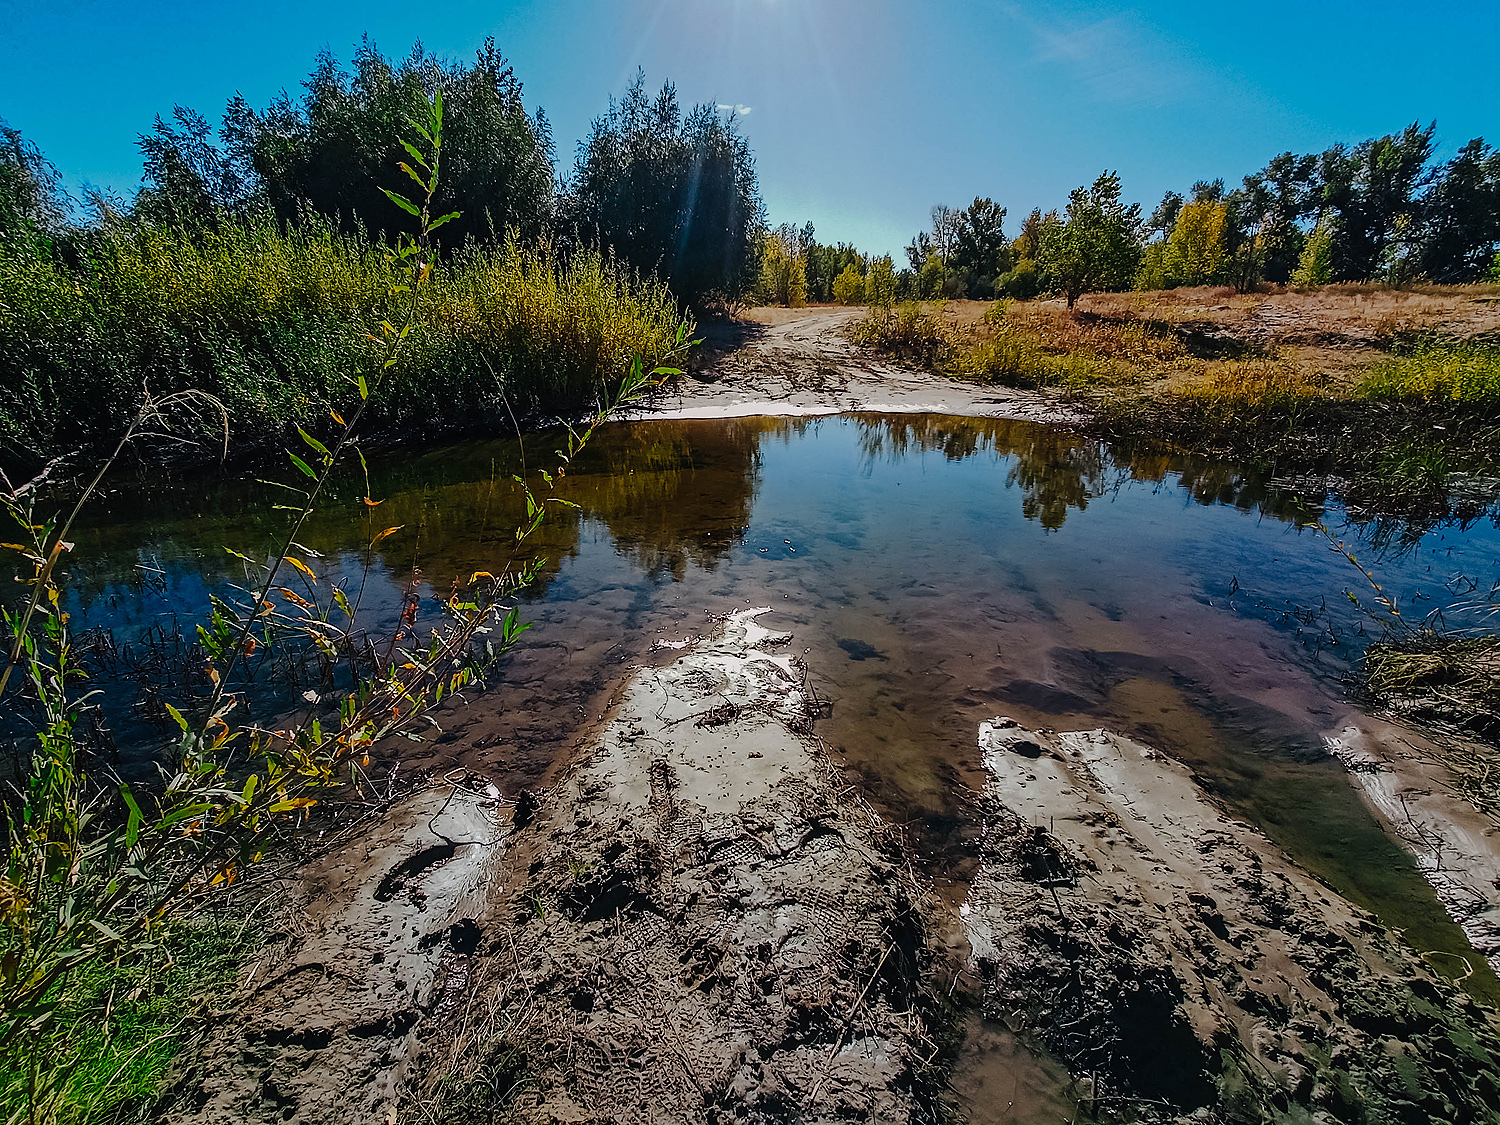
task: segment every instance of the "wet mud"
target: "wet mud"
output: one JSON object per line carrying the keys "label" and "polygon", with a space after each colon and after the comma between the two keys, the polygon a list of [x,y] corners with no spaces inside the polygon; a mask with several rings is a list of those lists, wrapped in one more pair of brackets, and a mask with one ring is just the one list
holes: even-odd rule
{"label": "wet mud", "polygon": [[898,832],[866,802],[812,731],[816,705],[793,636],[764,628],[760,609],[729,614],[703,636],[664,644],[633,673],[557,784],[507,802],[471,773],[401,799],[390,816],[309,866],[294,891],[299,921],[262,950],[240,996],[180,1067],[165,1116],[174,1122],[659,1122],[1483,1120],[1500,1097],[1500,1034],[1494,1016],[1387,930],[1206,795],[1188,768],[1138,742],[1100,730],[1058,735],[998,717],[982,724],[975,745],[986,780],[974,799],[976,866],[961,898],[936,893],[911,864]]}

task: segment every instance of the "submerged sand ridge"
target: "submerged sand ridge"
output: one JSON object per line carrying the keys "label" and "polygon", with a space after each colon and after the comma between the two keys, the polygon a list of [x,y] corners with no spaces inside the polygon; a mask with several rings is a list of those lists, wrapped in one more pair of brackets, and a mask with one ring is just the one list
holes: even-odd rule
{"label": "submerged sand ridge", "polygon": [[1500,1095],[1500,1040],[1493,1012],[1479,1006],[1373,919],[1295,865],[1259,832],[1227,816],[1202,793],[1185,767],[1138,743],[1103,730],[1057,734],[1028,730],[1003,717],[984,724],[978,737],[987,772],[982,865],[963,910],[988,1015],[1038,1036],[1070,1066],[1086,1107],[1101,1117],[1273,1119],[1289,1111],[1339,1121],[1477,1120],[1493,1115]]}
{"label": "submerged sand ridge", "polygon": [[950,1090],[964,1070],[961,1038],[1010,1043],[1011,1066],[1056,1083],[1026,1120],[1481,1121],[1500,1101],[1500,1038],[1492,1016],[1383,929],[1206,798],[1186,768],[1139,744],[1103,731],[1056,735],[998,719],[983,725],[979,743],[989,780],[977,800],[979,867],[961,914],[969,949],[955,956],[941,938],[952,920],[906,864],[896,834],[865,804],[813,734],[803,666],[755,609],[723,617],[709,635],[662,647],[662,663],[638,667],[558,785],[503,805],[480,780],[410,795],[384,821],[302,872],[300,924],[261,958],[234,1010],[222,1014],[176,1081],[170,1121],[434,1122],[1018,1121],[1017,1110]]}

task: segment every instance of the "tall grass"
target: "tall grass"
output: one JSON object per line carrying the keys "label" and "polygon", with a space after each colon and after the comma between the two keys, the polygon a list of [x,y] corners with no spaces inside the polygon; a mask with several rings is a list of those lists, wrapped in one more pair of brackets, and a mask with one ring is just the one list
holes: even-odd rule
{"label": "tall grass", "polygon": [[[189,234],[176,228],[117,224],[90,236],[74,264],[26,253],[0,257],[0,459],[26,463],[120,432],[138,409],[145,387],[158,396],[189,387],[207,391],[223,402],[242,441],[282,432],[347,400],[350,375],[366,368],[377,350],[381,322],[393,318],[404,274],[384,246],[313,224],[287,231],[269,222]],[[590,401],[638,355],[650,366],[671,351],[683,318],[665,287],[635,278],[597,255],[584,253],[565,263],[550,252],[509,243],[493,250],[471,248],[438,265],[424,300],[423,327],[372,409],[377,423],[393,425],[502,418],[501,389],[517,409],[560,409]]]}

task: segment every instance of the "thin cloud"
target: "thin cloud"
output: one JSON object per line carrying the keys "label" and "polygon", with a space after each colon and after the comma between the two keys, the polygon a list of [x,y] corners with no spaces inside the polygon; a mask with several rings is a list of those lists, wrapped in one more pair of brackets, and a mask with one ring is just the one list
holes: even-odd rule
{"label": "thin cloud", "polygon": [[725,103],[717,103],[716,108],[721,111],[731,111],[737,116],[746,116],[752,113],[753,107],[747,105],[736,103],[731,104]]}
{"label": "thin cloud", "polygon": [[1031,64],[1063,71],[1074,84],[1098,100],[1129,105],[1160,105],[1189,95],[1200,84],[1194,68],[1151,31],[1118,16],[1087,23],[1065,24],[1038,19],[1019,5],[1007,4],[1004,8],[1011,19],[1034,37],[1037,47]]}

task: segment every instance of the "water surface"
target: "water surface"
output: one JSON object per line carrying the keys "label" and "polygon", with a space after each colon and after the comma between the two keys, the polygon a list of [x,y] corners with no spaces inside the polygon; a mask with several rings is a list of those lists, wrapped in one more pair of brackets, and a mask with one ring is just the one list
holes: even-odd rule
{"label": "water surface", "polygon": [[[1135,456],[1039,424],[926,416],[855,415],[809,420],[763,419],[619,423],[604,428],[558,488],[578,508],[558,508],[537,546],[551,561],[525,612],[536,625],[495,686],[471,707],[442,714],[443,732],[404,752],[402,769],[472,768],[497,777],[508,790],[547,780],[652,643],[708,630],[713,615],[756,604],[775,608],[767,623],[790,630],[824,708],[816,729],[859,776],[879,808],[906,825],[934,877],[961,884],[972,862],[970,801],[981,780],[975,742],[979,721],[999,713],[1053,729],[1108,725],[1189,762],[1210,790],[1346,895],[1377,912],[1423,950],[1465,945],[1404,853],[1366,812],[1352,786],[1323,750],[1323,735],[1367,721],[1348,701],[1342,678],[1371,631],[1344,591],[1368,600],[1362,577],[1309,523],[1321,518],[1349,541],[1411,616],[1456,605],[1500,581],[1500,532],[1493,521],[1419,531],[1352,525],[1320,496],[1292,496],[1231,465],[1151,454]],[[111,729],[124,761],[165,734],[159,707],[138,698],[135,668],[164,667],[189,682],[194,674],[184,642],[207,593],[243,580],[225,546],[252,556],[265,550],[281,521],[262,485],[199,477],[129,481],[91,512],[66,578],[75,627],[103,630]],[[431,618],[455,577],[504,565],[520,506],[512,479],[521,457],[515,440],[371,453],[371,510],[361,474],[344,479],[302,539],[320,558],[322,581],[361,587],[367,627],[388,629],[413,581]],[[553,464],[554,435],[527,440],[530,467]],[[380,544],[366,578],[361,547],[377,529],[403,526]]]}

